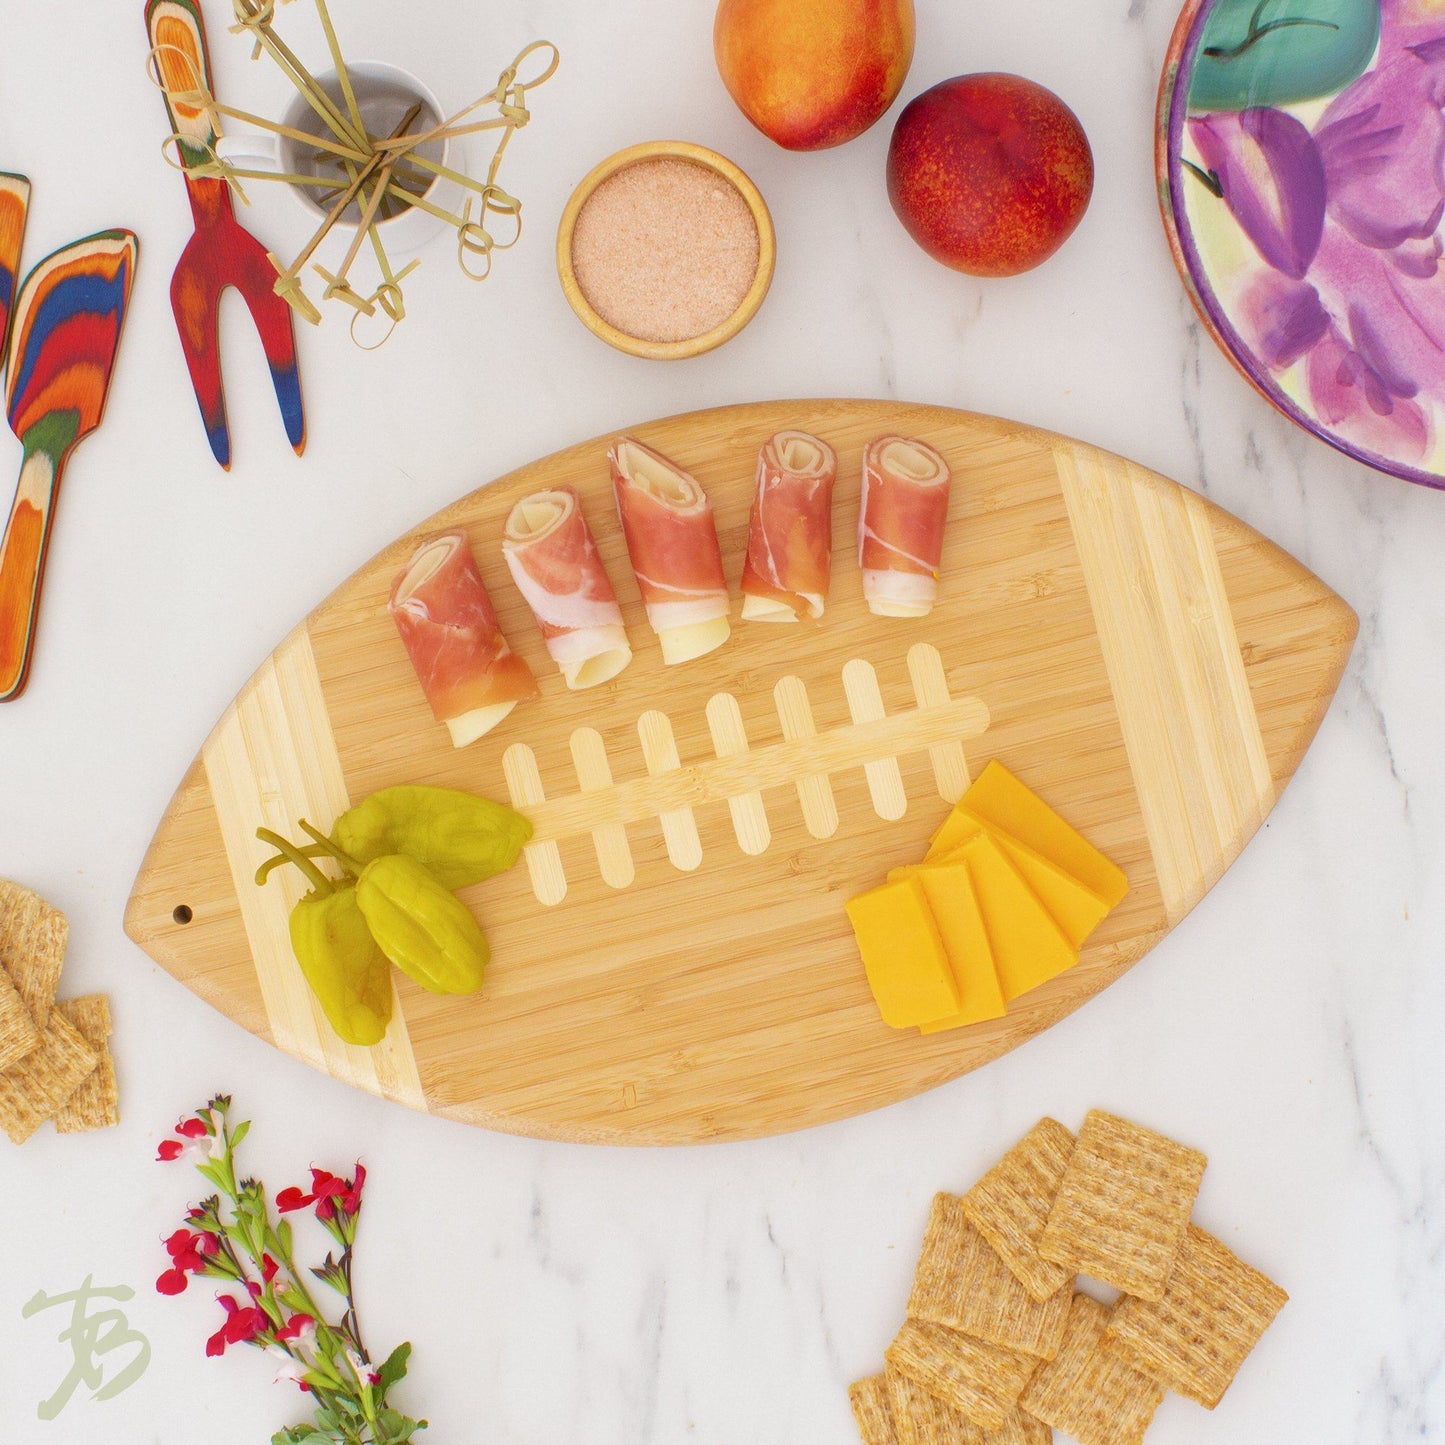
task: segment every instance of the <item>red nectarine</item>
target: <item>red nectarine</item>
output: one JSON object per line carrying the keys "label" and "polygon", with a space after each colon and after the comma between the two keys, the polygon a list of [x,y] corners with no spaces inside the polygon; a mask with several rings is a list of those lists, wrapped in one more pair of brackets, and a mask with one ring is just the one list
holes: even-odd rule
{"label": "red nectarine", "polygon": [[990,73],[957,77],[938,84],[909,102],[899,117],[891,139],[887,165],[887,187],[892,206],[910,235],[933,257],[954,269],[980,276],[1006,276],[1029,270],[1050,257],[1076,228],[1087,206],[1093,186],[1093,159],[1087,139],[1074,113],[1051,91],[1019,76]]}

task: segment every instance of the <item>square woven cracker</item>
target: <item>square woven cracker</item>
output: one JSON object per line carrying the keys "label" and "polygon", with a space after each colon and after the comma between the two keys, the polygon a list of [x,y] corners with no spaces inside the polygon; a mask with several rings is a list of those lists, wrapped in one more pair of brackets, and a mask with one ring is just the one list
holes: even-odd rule
{"label": "square woven cracker", "polygon": [[1067,1285],[1043,1302],[1034,1299],[965,1216],[960,1197],[940,1192],[934,1199],[907,1309],[908,1317],[948,1326],[981,1340],[1039,1358],[1052,1359],[1061,1344],[1070,1306],[1071,1292]]}
{"label": "square woven cracker", "polygon": [[53,908],[33,892],[0,878],[0,962],[23,999],[38,1030],[46,1027],[58,984],[68,939],[68,922],[64,914]]}
{"label": "square woven cracker", "polygon": [[1140,1299],[1156,1301],[1163,1296],[1168,1275],[1178,1255],[1207,1161],[1204,1155],[1149,1130],[1097,1110],[1087,1115],[1039,1244],[1041,1257],[1075,1272],[1086,1274]]}
{"label": "square woven cracker", "polygon": [[984,1430],[931,1394],[919,1384],[891,1368],[885,1374],[898,1445],[1051,1445],[1050,1429],[1015,1407],[997,1430]]}
{"label": "square woven cracker", "polygon": [[1019,1403],[1024,1411],[1085,1445],[1139,1445],[1166,1389],[1131,1366],[1122,1354],[1102,1342],[1110,1311],[1087,1295],[1075,1295],[1064,1344],[1055,1360],[1041,1364],[1029,1382]]}
{"label": "square woven cracker", "polygon": [[975,1424],[989,1431],[1002,1428],[1037,1363],[1034,1358],[971,1338],[958,1331],[922,1321],[908,1320],[885,1352],[885,1363],[908,1377]]}
{"label": "square woven cracker", "polygon": [[1058,1122],[1046,1116],[963,1196],[963,1212],[1035,1299],[1045,1300],[1072,1282],[1072,1273],[1063,1266],[1043,1260],[1038,1253],[1038,1244],[1075,1144],[1074,1134]]}
{"label": "square woven cracker", "polygon": [[40,1034],[24,1001],[5,970],[0,967],[0,1073],[7,1069],[38,1047],[40,1040]]}
{"label": "square woven cracker", "polygon": [[55,1124],[58,1133],[87,1132],[119,1124],[120,1118],[117,1084],[112,1056],[106,1042],[112,1030],[108,998],[100,993],[56,1002],[55,1009],[69,1020],[97,1055],[99,1062],[55,1115]]}
{"label": "square woven cracker", "polygon": [[15,1144],[23,1143],[70,1098],[85,1077],[95,1069],[98,1062],[96,1054],[65,1016],[55,1009],[42,1036],[40,1046],[0,1076],[0,1123]]}
{"label": "square woven cracker", "polygon": [[1180,1395],[1212,1409],[1216,1407],[1244,1361],[1288,1298],[1286,1292],[1258,1271],[1241,1261],[1224,1243],[1192,1224],[1161,1301],[1151,1303],[1124,1295],[1116,1304],[1106,1336],[1107,1341],[1141,1370]]}
{"label": "square woven cracker", "polygon": [[890,1406],[884,1375],[880,1374],[853,1383],[849,1388],[850,1404],[864,1445],[899,1445]]}

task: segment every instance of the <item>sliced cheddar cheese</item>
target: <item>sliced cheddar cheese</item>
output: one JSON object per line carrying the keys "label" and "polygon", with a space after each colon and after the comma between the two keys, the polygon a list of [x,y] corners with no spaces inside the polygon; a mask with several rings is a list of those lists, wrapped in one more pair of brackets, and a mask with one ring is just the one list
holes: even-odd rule
{"label": "sliced cheddar cheese", "polygon": [[956,1014],[962,1007],[949,958],[920,882],[915,877],[902,878],[851,899],[846,906],[874,996],[884,1020],[895,1028],[914,1027]]}
{"label": "sliced cheddar cheese", "polygon": [[961,848],[979,904],[1005,1001],[1011,1001],[1070,968],[1077,962],[1077,953],[1039,899],[994,839],[988,833],[980,833]]}
{"label": "sliced cheddar cheese", "polygon": [[893,870],[888,876],[891,881],[910,876],[918,877],[945,947],[960,999],[959,1013],[920,1026],[925,1034],[1004,1016],[1006,1009],[982,915],[969,875],[967,861],[961,858]]}
{"label": "sliced cheddar cheese", "polygon": [[996,760],[989,763],[962,799],[962,808],[988,825],[1033,850],[1094,892],[1110,909],[1118,905],[1129,887],[1124,873],[1068,824],[1044,802]]}
{"label": "sliced cheddar cheese", "polygon": [[1099,895],[1051,861],[1000,829],[990,826],[960,803],[939,830],[927,855],[929,861],[943,861],[954,856],[965,841],[982,832],[988,832],[1034,891],[1076,951],[1110,912],[1110,907]]}

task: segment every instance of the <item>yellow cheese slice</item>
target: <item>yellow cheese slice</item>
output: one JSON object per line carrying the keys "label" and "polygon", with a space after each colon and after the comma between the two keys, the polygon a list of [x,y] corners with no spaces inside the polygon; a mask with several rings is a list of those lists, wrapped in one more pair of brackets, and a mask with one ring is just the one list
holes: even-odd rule
{"label": "yellow cheese slice", "polygon": [[713,651],[724,644],[730,636],[730,623],[727,615],[661,630],[657,632],[665,665],[675,665],[694,660]]}
{"label": "yellow cheese slice", "polygon": [[915,865],[890,871],[889,880],[910,876],[919,878],[948,955],[960,999],[960,1010],[954,1015],[920,1025],[923,1033],[928,1034],[1004,1016],[1006,1008],[981,912],[969,875],[967,861],[961,858],[932,865]]}
{"label": "yellow cheese slice", "polygon": [[873,993],[885,1022],[896,1028],[912,1027],[953,1015],[960,1010],[960,999],[947,953],[921,884],[914,878],[904,878],[853,898],[846,906]]}
{"label": "yellow cheese slice", "polygon": [[456,748],[466,747],[497,726],[512,710],[516,704],[515,700],[481,706],[445,722]]}
{"label": "yellow cheese slice", "polygon": [[984,822],[1046,858],[1094,892],[1110,908],[1116,907],[1128,890],[1125,874],[1069,825],[1042,800],[995,760],[990,762],[964,796],[962,807]]}
{"label": "yellow cheese slice", "polygon": [[1074,949],[1078,950],[1110,911],[1109,905],[1095,893],[1053,862],[999,829],[988,825],[960,804],[941,827],[927,855],[929,864],[949,860],[968,839],[982,832],[989,833],[1044,905]]}
{"label": "yellow cheese slice", "polygon": [[1072,967],[1078,955],[1047,910],[993,838],[982,832],[959,850],[968,864],[971,880],[981,911],[1005,1001],[1013,1000]]}

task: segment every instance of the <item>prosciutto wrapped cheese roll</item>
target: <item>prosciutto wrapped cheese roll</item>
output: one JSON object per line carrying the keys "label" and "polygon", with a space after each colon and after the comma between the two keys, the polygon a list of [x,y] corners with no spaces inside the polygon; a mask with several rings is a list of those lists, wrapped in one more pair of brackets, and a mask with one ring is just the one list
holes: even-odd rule
{"label": "prosciutto wrapped cheese roll", "polygon": [[858,533],[859,555],[865,598],[872,614],[904,618],[927,616],[934,604],[949,501],[950,471],[940,454],[921,441],[889,436],[874,440],[865,450]]}
{"label": "prosciutto wrapped cheese roll", "polygon": [[832,497],[836,474],[836,457],[830,445],[802,431],[782,431],[769,438],[760,451],[755,494],[750,519],[748,545],[741,585],[744,596],[742,615],[745,620],[793,622],[804,618],[815,620],[823,615],[831,574]]}
{"label": "prosciutto wrapped cheese roll", "polygon": [[665,664],[678,664],[701,656],[721,646],[730,635],[729,598],[711,505],[697,480],[673,463],[633,438],[621,438],[608,453],[621,523],[648,619],[660,642]]}
{"label": "prosciutto wrapped cheese roll", "polygon": [[617,676],[633,657],[615,594],[573,488],[564,487],[534,493],[515,504],[506,523],[502,550],[514,580],[537,620],[548,650],[570,689],[579,690],[599,685]]}
{"label": "prosciutto wrapped cheese roll", "polygon": [[538,688],[527,664],[511,650],[503,634],[464,533],[459,530],[442,533],[424,543],[398,575],[391,590],[389,609],[435,718],[449,727],[455,747],[465,746],[492,729],[508,715],[517,702],[536,695]]}

